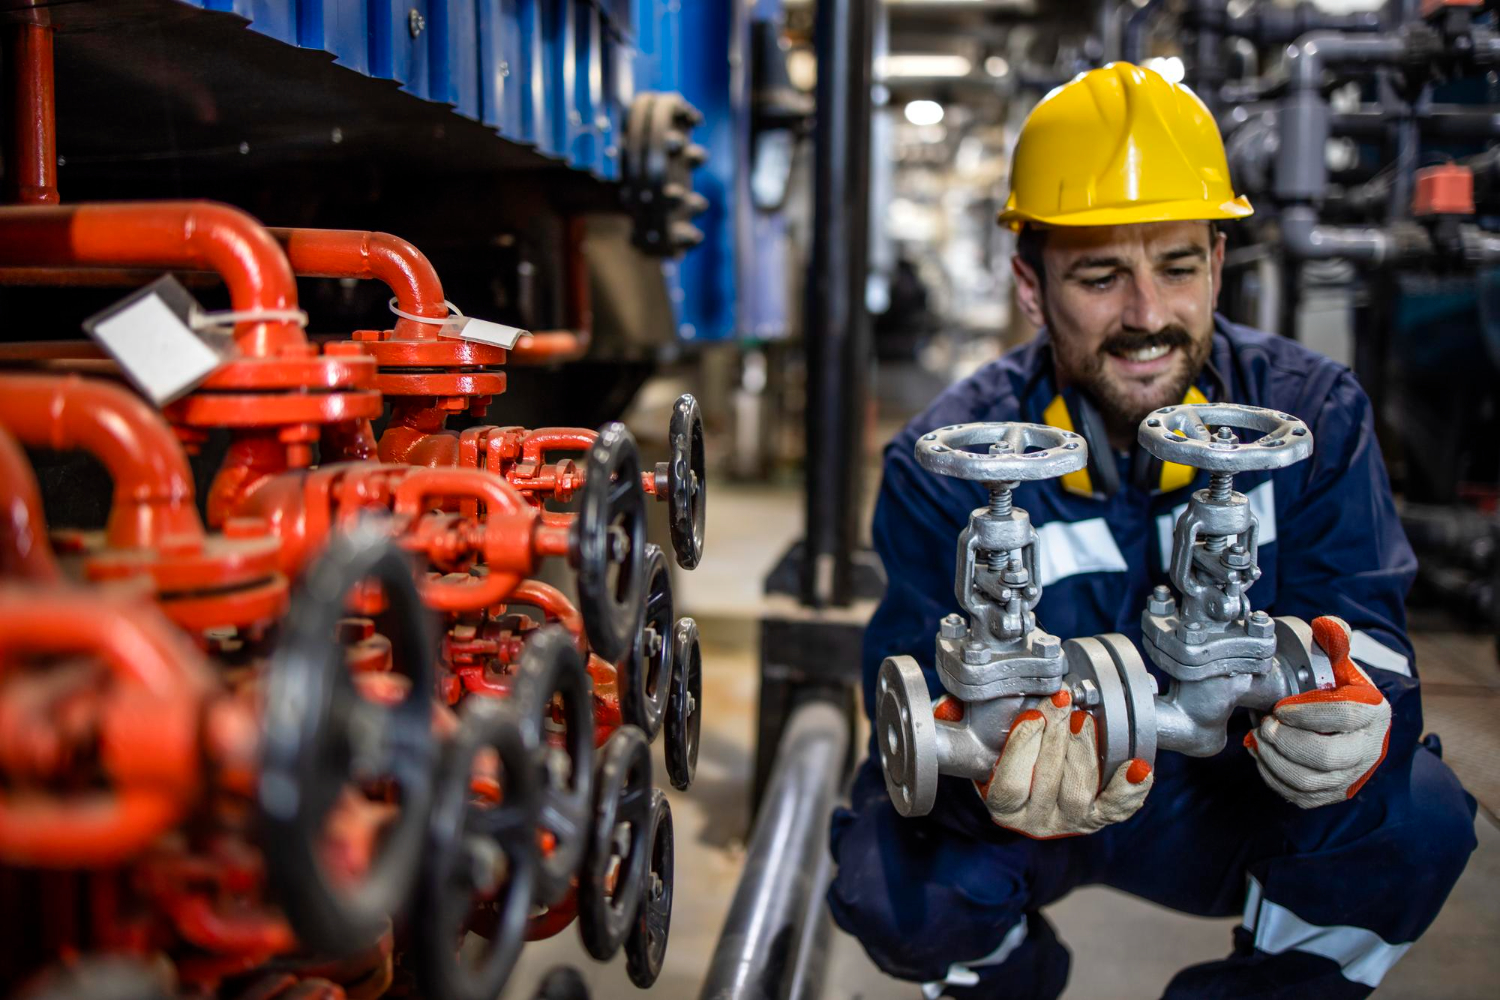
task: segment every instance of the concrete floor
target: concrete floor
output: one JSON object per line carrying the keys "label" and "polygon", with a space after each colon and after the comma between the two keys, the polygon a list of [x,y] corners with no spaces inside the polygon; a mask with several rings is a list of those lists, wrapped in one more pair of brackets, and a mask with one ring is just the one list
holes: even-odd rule
{"label": "concrete floor", "polygon": [[[697,997],[742,865],[758,682],[755,642],[761,579],[801,528],[801,496],[792,490],[736,487],[715,483],[704,565],[674,581],[680,614],[696,615],[703,629],[705,662],[705,720],[697,782],[687,794],[670,791],[676,830],[676,897],[666,966],[653,995],[677,1000]],[[1066,998],[1152,998],[1178,968],[1228,952],[1233,921],[1185,917],[1106,888],[1080,889],[1047,911],[1075,956]],[[1479,848],[1437,923],[1385,979],[1379,998],[1493,999],[1500,974],[1500,828],[1483,810],[1478,825]],[[1417,636],[1426,692],[1427,726],[1444,734],[1448,760],[1471,787],[1484,786],[1490,808],[1500,804],[1488,791],[1500,782],[1500,678],[1489,641],[1455,634],[1426,632]],[[639,995],[625,975],[623,957],[602,965],[587,958],[572,928],[555,938],[529,945],[507,996],[529,997],[537,980],[553,965],[567,963],[582,971],[596,999]],[[828,1000],[915,1000],[916,988],[881,975],[852,939],[836,932],[824,996]],[[658,774],[665,774],[657,747]]]}

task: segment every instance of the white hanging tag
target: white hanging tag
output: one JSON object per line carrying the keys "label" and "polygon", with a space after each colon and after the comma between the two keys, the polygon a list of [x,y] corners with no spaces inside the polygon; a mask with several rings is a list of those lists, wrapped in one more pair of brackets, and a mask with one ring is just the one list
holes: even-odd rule
{"label": "white hanging tag", "polygon": [[460,339],[500,347],[508,350],[513,348],[519,338],[528,331],[473,317],[455,316],[450,317],[439,329],[439,336],[455,339]]}
{"label": "white hanging tag", "polygon": [[130,381],[159,408],[191,391],[233,355],[233,342],[231,337],[198,333],[193,327],[191,319],[198,307],[190,292],[169,274],[82,322],[83,329],[116,360]]}

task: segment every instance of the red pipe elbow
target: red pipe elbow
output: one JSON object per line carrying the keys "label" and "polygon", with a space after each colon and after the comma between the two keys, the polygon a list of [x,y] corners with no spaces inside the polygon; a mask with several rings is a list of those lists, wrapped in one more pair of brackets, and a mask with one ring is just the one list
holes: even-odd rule
{"label": "red pipe elbow", "polygon": [[194,505],[193,478],[183,449],[165,420],[141,400],[120,387],[76,376],[0,375],[0,423],[26,445],[57,450],[82,450],[96,457],[107,469],[115,486],[106,533],[107,543],[116,548],[153,548],[172,536],[201,542],[203,529]]}
{"label": "red pipe elbow", "polygon": [[[295,274],[311,277],[352,278],[381,281],[396,295],[398,309],[414,314],[441,320],[449,315],[440,279],[426,256],[408,241],[387,233],[343,230],[299,229],[271,229],[271,234],[283,247]],[[398,317],[394,332],[399,339],[436,339],[438,326]]]}
{"label": "red pipe elbow", "polygon": [[[0,266],[177,268],[215,271],[222,276],[230,292],[232,308],[237,311],[297,309],[295,278],[284,253],[265,228],[249,215],[229,206],[202,201],[186,202],[103,203],[61,207],[0,207]],[[241,322],[234,331],[238,347],[250,357],[274,357],[291,349],[298,350],[307,342],[300,326],[292,321]]]}

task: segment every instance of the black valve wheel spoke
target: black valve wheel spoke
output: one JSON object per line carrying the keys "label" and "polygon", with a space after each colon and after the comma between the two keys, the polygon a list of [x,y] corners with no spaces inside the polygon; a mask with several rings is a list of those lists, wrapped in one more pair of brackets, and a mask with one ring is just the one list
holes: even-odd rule
{"label": "black valve wheel spoke", "polygon": [[594,807],[589,847],[579,882],[578,909],[580,935],[589,954],[601,961],[607,961],[619,950],[630,930],[640,898],[645,869],[649,863],[652,779],[649,745],[643,733],[628,724],[615,731],[601,751],[594,789]]}
{"label": "black valve wheel spoke", "polygon": [[645,593],[645,505],[637,447],[627,428],[617,422],[604,425],[587,455],[579,511],[573,525],[572,556],[576,567],[580,609],[592,651],[611,662],[617,662],[630,648],[635,631],[639,630]]}
{"label": "black valve wheel spoke", "polygon": [[624,721],[641,729],[649,741],[657,737],[668,709],[668,699],[673,673],[674,648],[672,638],[674,608],[671,586],[671,574],[665,557],[658,546],[647,544],[646,573],[648,582],[644,624],[636,634],[631,652],[621,661],[621,707]]}
{"label": "black valve wheel spoke", "polygon": [[[423,995],[438,1000],[491,1000],[503,990],[525,943],[535,877],[540,783],[527,749],[526,723],[509,703],[473,698],[466,703],[458,733],[446,752],[429,837],[413,931]],[[472,786],[480,756],[493,752],[499,801],[476,798]],[[473,913],[484,910],[488,947],[459,951]]]}
{"label": "black valve wheel spoke", "polygon": [[651,799],[650,861],[646,868],[639,906],[625,944],[628,975],[633,983],[641,989],[649,989],[660,975],[668,941],[672,911],[675,843],[670,805],[661,790],[653,789]]}
{"label": "black valve wheel spoke", "polygon": [[[419,598],[411,560],[390,537],[383,522],[371,518],[333,540],[301,582],[267,675],[257,795],[269,881],[305,948],[329,954],[345,954],[367,946],[383,932],[391,915],[400,908],[416,877],[433,801],[436,747],[432,730],[432,699],[436,642],[429,612]],[[390,607],[380,626],[392,643],[394,665],[410,683],[395,703],[375,704],[361,696],[344,661],[344,647],[335,639],[350,591],[364,581],[378,581]],[[377,850],[367,869],[357,875],[331,872],[327,866],[330,816],[346,796],[368,794],[400,805],[393,819],[379,831]]]}
{"label": "black valve wheel spoke", "polygon": [[675,402],[669,428],[671,455],[667,468],[667,496],[672,544],[677,562],[683,569],[693,569],[700,563],[703,554],[706,525],[706,469],[703,421],[699,404],[691,394],[684,394]]}
{"label": "black valve wheel spoke", "polygon": [[702,656],[698,629],[694,620],[686,617],[676,622],[671,645],[673,649],[671,682],[665,722],[664,754],[669,778],[674,788],[686,791],[695,777],[699,749],[702,717]]}
{"label": "black valve wheel spoke", "polygon": [[559,903],[567,894],[587,851],[587,833],[591,809],[595,753],[591,681],[571,635],[562,626],[552,625],[539,630],[527,640],[518,669],[513,699],[522,720],[528,758],[540,784],[537,830],[544,843],[537,867],[536,898],[547,907]]}

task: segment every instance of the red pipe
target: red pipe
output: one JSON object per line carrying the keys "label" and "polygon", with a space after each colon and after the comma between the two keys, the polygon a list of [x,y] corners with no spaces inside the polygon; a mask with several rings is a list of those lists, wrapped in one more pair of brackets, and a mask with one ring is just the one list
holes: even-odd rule
{"label": "red pipe", "polygon": [[0,424],[12,432],[23,444],[56,450],[82,450],[101,460],[114,482],[114,495],[105,534],[113,548],[156,548],[168,539],[202,542],[203,528],[195,508],[193,477],[180,443],[162,416],[124,388],[75,376],[0,375]]}
{"label": "red pipe", "polygon": [[40,583],[59,582],[61,575],[49,543],[38,485],[28,460],[11,435],[0,429],[0,575],[23,578]]}
{"label": "red pipe", "polygon": [[[396,295],[398,309],[415,315],[441,319],[449,316],[440,279],[426,256],[408,241],[387,233],[362,231],[276,228],[269,232],[283,247],[295,274],[310,277],[352,278],[381,281]],[[394,329],[398,339],[437,339],[437,326],[397,317]]]}
{"label": "red pipe", "polygon": [[[217,271],[224,278],[234,311],[297,309],[295,275],[279,245],[255,219],[236,208],[205,201],[178,202],[104,203],[64,207],[0,207],[0,266],[67,267],[71,266],[180,268]],[[285,353],[303,353],[306,339],[300,327],[291,321],[246,322],[236,326],[235,337],[241,351],[252,357],[272,357]]]}
{"label": "red pipe", "polygon": [[6,167],[8,192],[12,199],[23,204],[50,205],[58,203],[53,34],[51,25],[24,23],[12,28],[9,40],[11,104],[11,118]]}
{"label": "red pipe", "polygon": [[565,331],[544,331],[529,334],[520,338],[510,350],[507,360],[512,365],[538,365],[575,360],[583,356],[589,345],[589,335]]}

